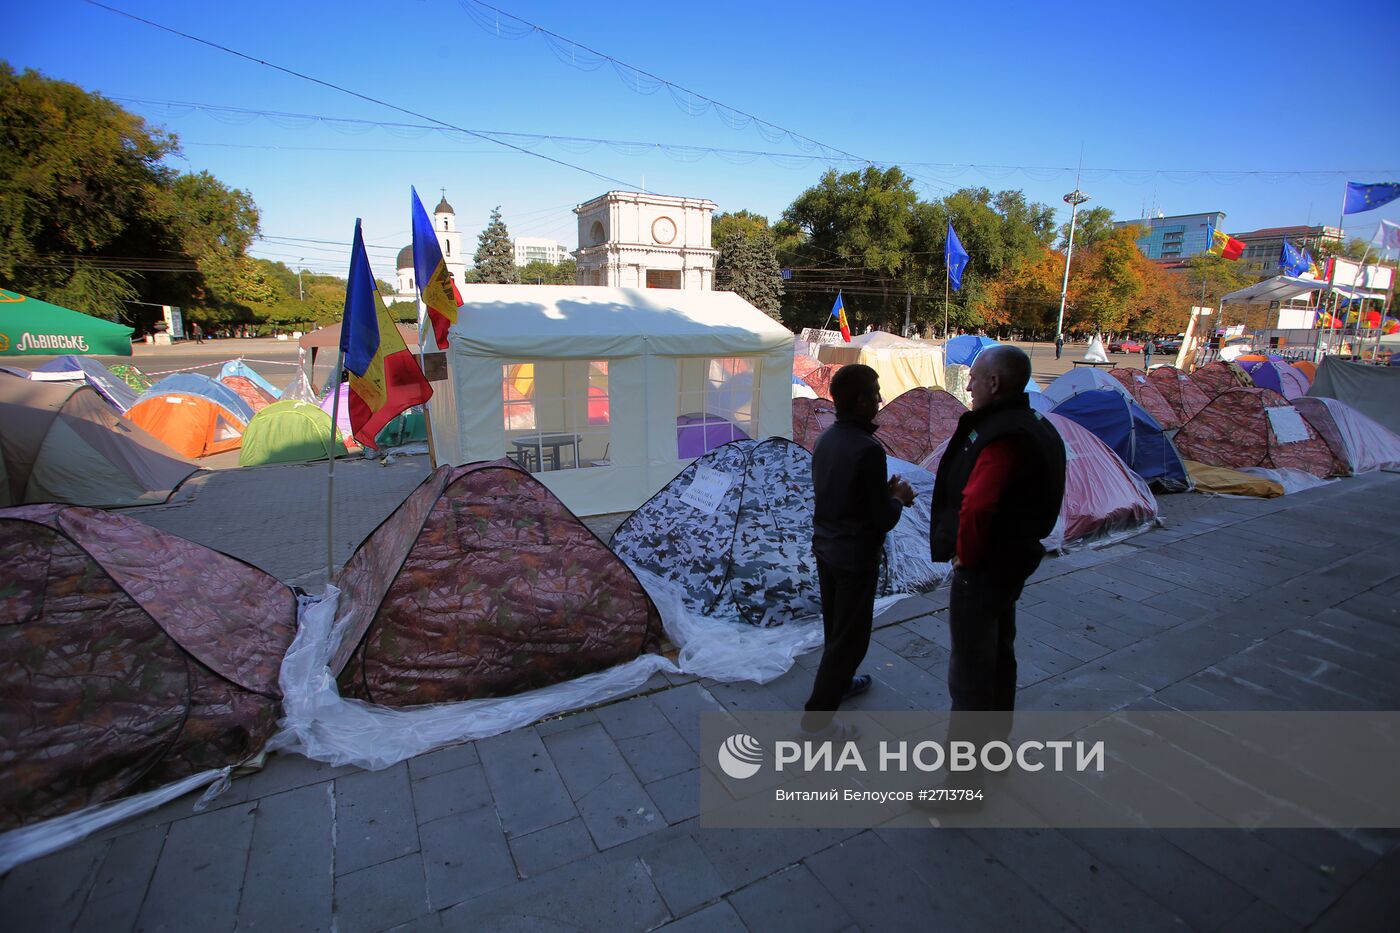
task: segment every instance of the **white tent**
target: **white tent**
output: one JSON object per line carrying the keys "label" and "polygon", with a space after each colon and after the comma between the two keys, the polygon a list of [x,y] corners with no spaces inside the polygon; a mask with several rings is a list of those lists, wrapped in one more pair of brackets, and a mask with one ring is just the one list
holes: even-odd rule
{"label": "white tent", "polygon": [[945,388],[944,365],[944,352],[941,346],[880,331],[855,336],[850,343],[823,345],[818,348],[818,359],[825,364],[841,364],[860,363],[875,369],[879,376],[881,393],[886,400],[892,400],[910,389],[920,387]]}
{"label": "white tent", "polygon": [[431,410],[436,453],[440,462],[461,463],[511,456],[534,473],[578,515],[634,510],[705,450],[738,438],[790,437],[793,334],[732,292],[568,286],[466,285],[448,353],[449,383],[436,385]]}
{"label": "white tent", "polygon": [[1222,305],[1231,303],[1264,304],[1301,297],[1316,291],[1333,291],[1349,298],[1382,298],[1384,294],[1336,284],[1329,286],[1327,282],[1320,280],[1279,275],[1223,296],[1220,301]]}

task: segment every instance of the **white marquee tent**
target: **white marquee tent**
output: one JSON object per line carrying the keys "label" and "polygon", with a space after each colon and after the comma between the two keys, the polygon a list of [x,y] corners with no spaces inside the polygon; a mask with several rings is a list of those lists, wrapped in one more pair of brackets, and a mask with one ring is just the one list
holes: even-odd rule
{"label": "white marquee tent", "polygon": [[466,285],[448,353],[449,383],[437,383],[430,409],[438,462],[462,463],[510,456],[535,474],[576,513],[584,515],[633,510],[706,450],[737,438],[791,437],[791,375],[794,335],[733,292],[578,286]]}

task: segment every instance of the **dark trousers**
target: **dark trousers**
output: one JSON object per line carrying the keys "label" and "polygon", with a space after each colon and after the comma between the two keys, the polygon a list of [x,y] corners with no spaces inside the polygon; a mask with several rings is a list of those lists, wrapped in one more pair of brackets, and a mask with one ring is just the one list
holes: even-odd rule
{"label": "dark trousers", "polygon": [[[1015,607],[1024,585],[1025,577],[1001,575],[958,568],[952,578],[949,609],[951,652],[949,664],[949,683],[953,714],[950,722],[949,739],[985,742],[1009,737],[1015,701],[1017,666],[1014,649],[1016,632]],[[994,711],[997,715],[958,716],[959,712]]]}
{"label": "dark trousers", "polygon": [[811,694],[804,707],[809,714],[803,717],[804,729],[822,729],[829,723],[868,649],[873,622],[873,610],[879,570],[877,564],[866,571],[852,572],[831,566],[818,558],[817,564],[821,596],[825,644]]}

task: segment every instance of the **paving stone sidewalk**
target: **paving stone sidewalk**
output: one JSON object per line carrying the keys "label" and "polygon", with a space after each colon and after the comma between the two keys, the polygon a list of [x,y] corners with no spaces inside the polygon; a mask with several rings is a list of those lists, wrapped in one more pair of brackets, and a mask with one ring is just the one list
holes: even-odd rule
{"label": "paving stone sidewalk", "polygon": [[[1150,929],[1243,931],[1392,929],[1400,912],[1400,833],[1391,831],[707,830],[698,827],[698,713],[708,710],[796,708],[805,698],[816,657],[808,654],[789,674],[764,686],[660,676],[625,700],[367,773],[278,755],[198,815],[188,797],[12,873],[0,885],[0,915],[13,930],[651,930]],[[1106,549],[1048,560],[1027,588],[1019,617],[1020,707],[1027,709],[1398,709],[1400,693],[1400,476],[1377,474],[1270,501],[1179,496],[1162,499],[1167,526]],[[300,467],[215,475],[163,507],[138,512],[155,525],[218,545],[287,579],[312,579],[325,558],[323,484],[280,482]],[[880,618],[866,667],[878,683],[858,704],[865,709],[946,708],[946,589],[905,601]],[[427,473],[420,457],[384,466],[368,462],[337,467],[338,561]]]}

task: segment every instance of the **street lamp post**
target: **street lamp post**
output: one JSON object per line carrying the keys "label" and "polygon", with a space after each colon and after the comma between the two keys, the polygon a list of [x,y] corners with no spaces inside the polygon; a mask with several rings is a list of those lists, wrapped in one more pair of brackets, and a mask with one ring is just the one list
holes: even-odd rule
{"label": "street lamp post", "polygon": [[302,275],[304,262],[304,258],[299,259],[298,278],[299,302],[304,302],[304,292],[302,282]]}
{"label": "street lamp post", "polygon": [[1072,206],[1071,223],[1067,247],[1066,264],[1062,286],[1060,306],[1055,334],[1057,338],[1063,331],[1063,323],[1066,304],[1067,290],[1077,217],[1077,209],[1079,205],[1088,201],[1090,197],[1077,188],[1063,197],[1064,201]]}

